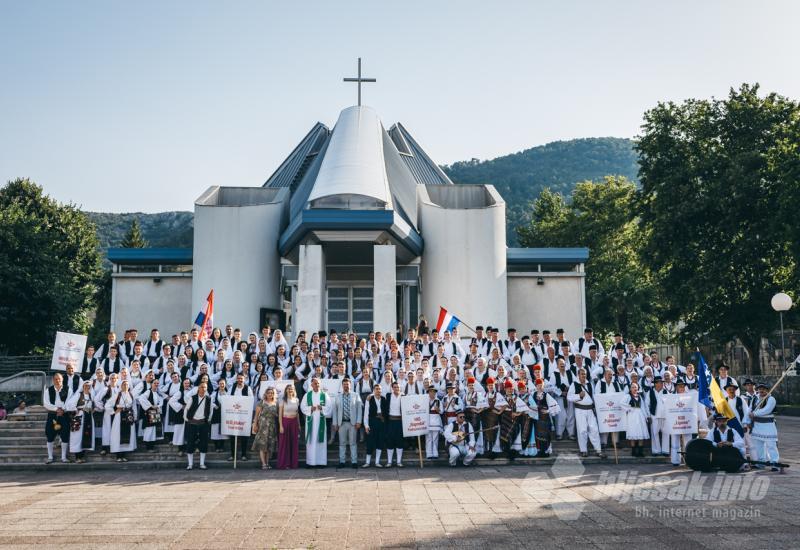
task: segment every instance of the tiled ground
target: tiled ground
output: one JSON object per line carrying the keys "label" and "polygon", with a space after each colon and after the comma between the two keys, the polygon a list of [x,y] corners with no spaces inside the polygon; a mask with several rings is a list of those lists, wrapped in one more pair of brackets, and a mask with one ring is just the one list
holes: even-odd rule
{"label": "tiled ground", "polygon": [[[552,467],[496,467],[463,469],[345,470],[251,471],[124,471],[0,473],[0,546],[19,548],[329,548],[407,547],[412,548],[635,548],[648,550],[686,548],[799,548],[800,517],[797,513],[800,471],[791,467],[784,475],[764,472],[718,478],[714,474],[690,481],[691,471],[658,465],[643,465],[635,471],[621,467],[592,466],[584,471],[578,462],[564,459]],[[782,460],[793,463],[800,454],[800,419],[780,419]],[[761,499],[685,501],[685,488],[702,486],[704,495],[744,480],[749,483],[738,490],[739,494]],[[635,477],[644,493],[624,490],[618,475],[630,486]]]}

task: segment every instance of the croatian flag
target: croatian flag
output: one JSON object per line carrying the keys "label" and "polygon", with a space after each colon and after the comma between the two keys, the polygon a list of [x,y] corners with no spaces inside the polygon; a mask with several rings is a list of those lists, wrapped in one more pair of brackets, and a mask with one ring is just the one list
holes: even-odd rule
{"label": "croatian flag", "polygon": [[440,306],[440,311],[436,327],[437,332],[441,333],[445,330],[450,331],[457,327],[460,321],[456,316],[449,312],[444,308]]}
{"label": "croatian flag", "polygon": [[213,330],[213,312],[214,292],[213,288],[208,295],[204,309],[200,311],[195,321],[195,325],[200,329],[199,339],[202,341],[210,337]]}

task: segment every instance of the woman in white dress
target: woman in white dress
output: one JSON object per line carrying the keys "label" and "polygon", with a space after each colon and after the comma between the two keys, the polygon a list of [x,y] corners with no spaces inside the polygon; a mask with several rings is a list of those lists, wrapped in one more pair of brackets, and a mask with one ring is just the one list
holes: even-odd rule
{"label": "woman in white dress", "polygon": [[118,374],[112,373],[109,378],[107,387],[103,390],[96,393],[95,401],[95,405],[99,408],[103,410],[102,433],[102,448],[101,455],[105,455],[109,452],[111,441],[112,415],[112,411],[107,408],[108,403],[115,397],[118,392],[117,386],[118,380]]}
{"label": "woman in white dress", "polygon": [[126,380],[121,383],[120,390],[106,402],[106,411],[110,413],[112,420],[110,438],[110,451],[116,454],[118,462],[128,462],[125,453],[134,451],[136,447],[136,410],[134,398],[129,389],[130,383]]}
{"label": "woman in white dress", "polygon": [[77,463],[85,463],[85,451],[94,451],[94,423],[93,419],[94,399],[92,391],[92,383],[89,379],[83,382],[83,391],[76,392],[69,398],[64,409],[70,412],[70,439],[69,443],[70,451],[75,454]]}
{"label": "woman in white dress", "polygon": [[647,423],[647,419],[649,415],[649,410],[643,398],[639,393],[639,387],[637,383],[632,383],[629,390],[629,395],[623,400],[622,405],[626,413],[627,420],[626,437],[631,444],[631,456],[643,457],[643,442],[649,438],[649,431]]}

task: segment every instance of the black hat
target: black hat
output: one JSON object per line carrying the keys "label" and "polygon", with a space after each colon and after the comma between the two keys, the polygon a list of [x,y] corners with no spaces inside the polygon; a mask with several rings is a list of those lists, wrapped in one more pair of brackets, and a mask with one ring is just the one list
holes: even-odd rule
{"label": "black hat", "polygon": [[763,388],[765,389],[769,389],[769,387],[766,383],[762,382],[758,382],[756,385],[756,389],[760,389]]}
{"label": "black hat", "polygon": [[617,350],[625,350],[625,348],[624,344],[620,343],[616,344],[614,349]]}
{"label": "black hat", "polygon": [[594,332],[593,331],[591,327],[587,327],[584,329],[584,333],[590,332]]}
{"label": "black hat", "polygon": [[544,335],[548,335],[552,332],[550,330],[546,329],[542,331],[542,334]]}
{"label": "black hat", "polygon": [[686,381],[682,378],[678,378],[675,383],[676,386],[681,385],[685,386],[686,385]]}
{"label": "black hat", "polygon": [[564,332],[565,332],[563,328],[558,328],[556,331],[557,334],[564,334]]}
{"label": "black hat", "polygon": [[436,387],[432,386],[429,386],[427,389],[428,392],[434,391],[435,392],[437,391]]}
{"label": "black hat", "polygon": [[750,378],[746,378],[743,382],[743,385],[753,384],[754,383]]}
{"label": "black hat", "polygon": [[659,375],[655,375],[653,379],[654,383],[661,382],[663,381],[662,377]]}
{"label": "black hat", "polygon": [[729,382],[725,385],[723,389],[727,390],[727,389],[732,387],[733,388],[738,389],[738,386],[731,381],[727,381]]}
{"label": "black hat", "polygon": [[446,389],[455,389],[455,384],[451,382],[448,382],[446,385]]}
{"label": "black hat", "polygon": [[540,334],[540,331],[537,329],[532,329],[530,333],[531,335],[536,334]]}
{"label": "black hat", "polygon": [[481,325],[476,325],[475,330],[476,328],[476,332],[478,330],[482,330],[485,328]]}
{"label": "black hat", "polygon": [[715,421],[719,420],[723,420],[727,421],[729,419],[723,414],[719,413],[715,413],[713,417],[713,418]]}

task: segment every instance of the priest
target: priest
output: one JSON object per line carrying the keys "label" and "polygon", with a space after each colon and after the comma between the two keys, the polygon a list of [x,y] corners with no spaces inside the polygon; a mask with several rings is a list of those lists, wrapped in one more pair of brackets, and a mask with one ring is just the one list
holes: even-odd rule
{"label": "priest", "polygon": [[307,467],[325,467],[327,463],[327,441],[326,418],[331,416],[332,412],[333,401],[325,392],[320,390],[320,382],[318,378],[311,378],[311,391],[307,392],[301,401],[301,410],[305,418],[306,454],[306,461]]}

